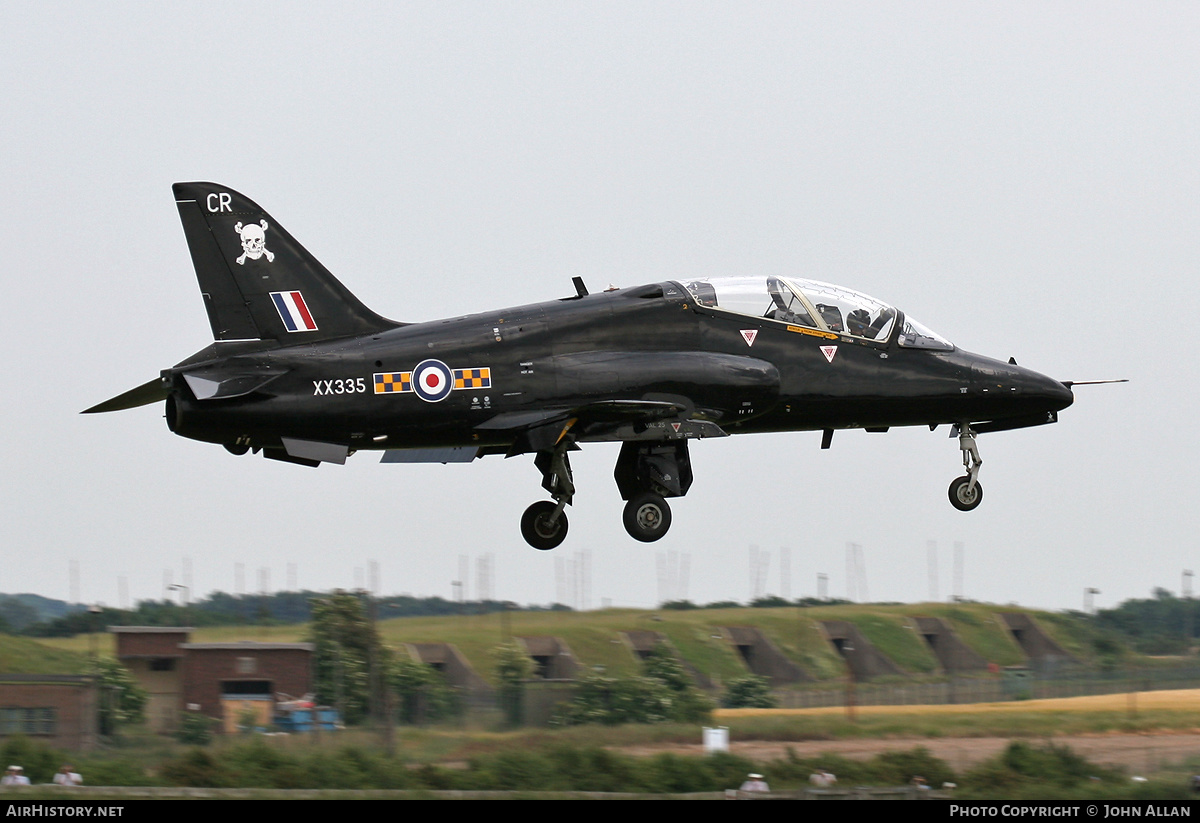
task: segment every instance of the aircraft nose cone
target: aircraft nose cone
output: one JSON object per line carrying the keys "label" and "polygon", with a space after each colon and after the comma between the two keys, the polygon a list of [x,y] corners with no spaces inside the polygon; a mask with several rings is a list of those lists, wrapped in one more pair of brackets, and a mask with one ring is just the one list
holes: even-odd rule
{"label": "aircraft nose cone", "polygon": [[1065,408],[1069,406],[1073,403],[1074,399],[1073,391],[1067,386],[1060,381],[1056,381],[1056,392],[1058,399],[1061,404],[1060,408]]}
{"label": "aircraft nose cone", "polygon": [[1048,411],[1058,411],[1066,408],[1074,402],[1074,396],[1072,390],[1062,382],[1035,372],[1029,372],[1023,392],[1028,397],[1035,398],[1044,403]]}
{"label": "aircraft nose cone", "polygon": [[1070,406],[1075,399],[1069,386],[1048,376],[1012,363],[1003,363],[981,357],[972,363],[976,389],[987,400],[989,413],[1005,416],[1024,415],[1037,415],[1057,412]]}
{"label": "aircraft nose cone", "polygon": [[1046,391],[1047,398],[1056,404],[1054,409],[1059,410],[1064,409],[1072,405],[1074,398],[1073,391],[1067,386],[1060,381],[1047,378],[1049,382]]}

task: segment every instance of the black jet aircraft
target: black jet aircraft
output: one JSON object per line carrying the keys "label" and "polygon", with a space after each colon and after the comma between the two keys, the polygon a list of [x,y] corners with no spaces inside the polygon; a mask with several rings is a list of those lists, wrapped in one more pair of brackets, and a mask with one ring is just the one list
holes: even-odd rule
{"label": "black jet aircraft", "polygon": [[467,462],[486,455],[531,454],[551,500],[532,503],[521,519],[522,536],[537,549],[554,549],[567,536],[566,508],[575,493],[568,453],[586,442],[620,441],[615,473],[629,535],[646,543],[663,537],[672,522],[667,498],[685,496],[692,482],[689,440],[743,433],[820,430],[827,449],[835,430],[950,424],[967,472],[949,485],[950,503],[965,512],[982,501],[976,435],[1052,423],[1073,400],[1072,386],[1020,366],[962,351],[902,311],[854,290],[806,279],[776,276],[670,281],[590,294],[578,277],[573,297],[417,324],[388,320],[366,307],[256,203],[223,185],[197,182],[175,184],[173,191],[215,341],[150,382],[91,408],[86,413],[114,411],[165,400],[166,425],[178,435],[297,464],[341,463],[358,450],[382,450],[384,462]]}

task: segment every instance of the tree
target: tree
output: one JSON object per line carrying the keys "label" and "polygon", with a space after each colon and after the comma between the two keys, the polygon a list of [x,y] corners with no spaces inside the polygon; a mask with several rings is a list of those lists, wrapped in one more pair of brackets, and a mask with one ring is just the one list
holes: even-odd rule
{"label": "tree", "polygon": [[774,708],[777,704],[770,691],[769,682],[766,678],[754,675],[749,675],[729,681],[726,693],[722,699],[722,705],[727,708]]}
{"label": "tree", "polygon": [[643,672],[646,677],[660,681],[669,689],[671,701],[668,713],[669,719],[676,722],[705,722],[709,720],[714,706],[710,699],[694,687],[692,679],[686,672],[670,646],[660,641],[643,660]]}
{"label": "tree", "polygon": [[318,701],[336,706],[345,723],[358,723],[366,717],[370,699],[370,667],[373,653],[379,656],[380,671],[386,671],[383,650],[377,633],[365,612],[362,601],[358,594],[337,590],[327,597],[312,600],[312,618],[308,640],[314,644],[314,680]]}
{"label": "tree", "polygon": [[671,720],[672,691],[659,679],[648,677],[615,678],[599,674],[590,674],[577,682],[574,699],[559,706],[552,721],[557,725],[578,725],[592,723],[611,725],[626,723],[659,723]]}
{"label": "tree", "polygon": [[710,718],[713,706],[710,700],[693,687],[691,680],[668,645],[659,642],[643,659],[643,677],[614,678],[596,674],[585,677],[578,683],[574,699],[560,707],[553,722],[560,725],[642,723],[678,722],[687,723],[704,722]]}
{"label": "tree", "polygon": [[522,646],[514,641],[493,649],[492,655],[496,662],[494,672],[499,685],[498,700],[508,724],[514,726],[520,725],[523,720],[523,698],[525,682],[533,676],[534,664]]}
{"label": "tree", "polygon": [[141,721],[144,717],[144,709],[148,701],[148,694],[137,682],[130,672],[119,662],[113,658],[102,657],[94,659],[91,673],[96,676],[101,690],[99,718],[101,735],[115,735],[120,726]]}
{"label": "tree", "polygon": [[399,653],[391,665],[389,675],[390,686],[399,699],[399,721],[410,724],[426,721],[437,721],[461,715],[461,702],[456,691],[448,685],[443,675],[431,666],[411,659],[405,653]]}

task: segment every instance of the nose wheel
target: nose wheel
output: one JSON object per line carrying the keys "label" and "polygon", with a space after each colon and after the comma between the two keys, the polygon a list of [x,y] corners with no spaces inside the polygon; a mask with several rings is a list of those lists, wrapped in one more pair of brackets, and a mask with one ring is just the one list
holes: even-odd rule
{"label": "nose wheel", "polygon": [[960,511],[970,511],[978,507],[983,498],[983,487],[978,481],[978,475],[983,461],[980,457],[975,438],[976,434],[966,422],[958,426],[959,447],[963,455],[963,463],[968,473],[954,480],[949,486],[948,494],[951,504]]}
{"label": "nose wheel", "polygon": [[651,542],[659,540],[667,533],[671,523],[671,510],[665,499],[659,495],[651,492],[645,492],[634,497],[626,504],[623,514],[623,523],[630,536],[642,542]]}
{"label": "nose wheel", "polygon": [[956,479],[951,483],[948,491],[950,503],[959,511],[969,511],[975,509],[981,502],[983,498],[983,489],[981,484],[976,481],[972,483],[970,476],[964,476]]}

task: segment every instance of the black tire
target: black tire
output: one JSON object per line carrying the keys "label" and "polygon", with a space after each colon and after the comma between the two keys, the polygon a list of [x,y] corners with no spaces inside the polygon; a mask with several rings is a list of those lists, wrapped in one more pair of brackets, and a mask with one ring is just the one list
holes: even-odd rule
{"label": "black tire", "polygon": [[558,506],[554,501],[538,501],[528,507],[523,514],[521,521],[521,532],[527,543],[536,549],[545,551],[556,548],[564,541],[568,531],[568,522],[565,512],[561,513],[552,525],[548,520]]}
{"label": "black tire", "polygon": [[955,508],[961,511],[970,511],[978,507],[983,498],[983,489],[981,484],[977,482],[972,492],[968,494],[967,489],[970,483],[970,477],[964,476],[956,479],[951,483],[948,492],[949,500]]}
{"label": "black tire", "polygon": [[650,542],[657,541],[665,535],[670,527],[672,518],[670,508],[665,499],[658,494],[646,492],[635,496],[626,504],[623,515],[624,527],[631,537],[642,542]]}

